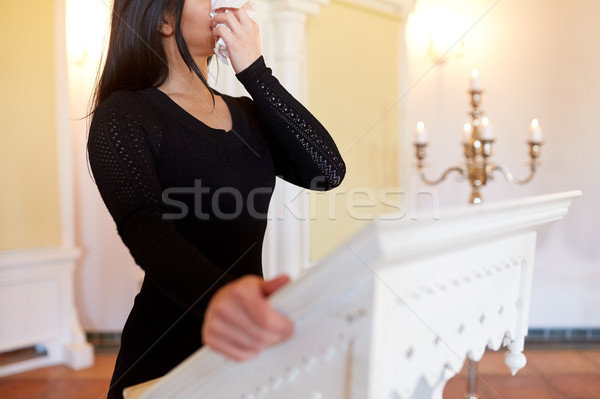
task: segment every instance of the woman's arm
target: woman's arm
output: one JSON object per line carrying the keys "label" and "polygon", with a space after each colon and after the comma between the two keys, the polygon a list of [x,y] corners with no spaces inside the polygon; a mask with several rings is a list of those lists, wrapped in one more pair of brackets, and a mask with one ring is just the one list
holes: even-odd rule
{"label": "woman's arm", "polygon": [[329,190],[339,185],[345,176],[346,169],[345,164],[333,140],[327,131],[317,119],[285,89],[273,75],[271,69],[267,68],[261,55],[257,24],[249,17],[244,9],[238,9],[233,12],[218,14],[212,19],[214,39],[222,38],[226,43],[232,64],[238,78],[252,97],[261,117],[269,128],[271,145],[277,173],[289,181],[303,187],[321,190]]}
{"label": "woman's arm", "polygon": [[271,68],[266,67],[262,56],[246,69],[236,75],[243,84],[252,97],[255,105],[269,129],[273,152],[273,156],[278,172],[288,181],[303,187],[319,190],[329,190],[338,186],[343,180],[346,170],[345,164],[332,137],[319,121],[299,102],[286,90],[272,74]]}

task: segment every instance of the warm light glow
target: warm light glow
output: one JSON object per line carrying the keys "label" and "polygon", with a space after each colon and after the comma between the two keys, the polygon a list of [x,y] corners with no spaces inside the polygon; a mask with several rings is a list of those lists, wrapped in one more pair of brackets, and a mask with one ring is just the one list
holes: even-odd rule
{"label": "warm light glow", "polygon": [[417,2],[416,8],[409,17],[406,30],[409,53],[418,59],[426,59],[430,61],[443,63],[448,57],[453,58],[462,56],[466,53],[465,34],[472,25],[468,19],[465,10],[459,10],[452,1],[446,6],[439,4],[432,5],[425,2]]}
{"label": "warm light glow", "polygon": [[465,144],[469,144],[472,136],[472,127],[470,123],[465,123],[463,128],[462,137],[462,142]]}
{"label": "warm light glow", "polygon": [[78,64],[82,64],[89,60],[92,63],[97,66],[99,60],[102,54],[105,36],[108,31],[109,17],[109,10],[104,3],[93,0],[67,0],[66,7],[66,17],[67,51],[70,59]]}
{"label": "warm light glow", "polygon": [[542,142],[543,138],[543,132],[541,127],[540,127],[538,119],[533,119],[531,123],[531,127],[529,129],[528,141],[534,143],[538,143]]}
{"label": "warm light glow", "polygon": [[477,77],[478,79],[479,75],[478,69],[473,69],[471,73],[472,78],[476,79]]}
{"label": "warm light glow", "polygon": [[483,117],[482,120],[482,125],[485,126],[489,125],[489,119],[487,117]]}
{"label": "warm light glow", "polygon": [[424,123],[421,121],[420,120],[417,124],[417,130],[420,131],[424,131],[425,127]]}

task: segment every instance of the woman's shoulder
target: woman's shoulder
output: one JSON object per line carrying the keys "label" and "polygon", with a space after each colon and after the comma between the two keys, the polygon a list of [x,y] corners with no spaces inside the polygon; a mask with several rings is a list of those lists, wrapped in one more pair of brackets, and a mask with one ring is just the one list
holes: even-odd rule
{"label": "woman's shoulder", "polygon": [[265,122],[261,113],[255,103],[253,99],[245,96],[241,96],[237,97],[229,97],[237,106],[238,109],[241,116],[244,120],[248,127],[261,131],[266,129]]}
{"label": "woman's shoulder", "polygon": [[89,130],[89,139],[104,137],[108,134],[114,137],[119,136],[121,140],[137,140],[141,132],[157,149],[164,139],[165,128],[156,106],[144,95],[144,91],[119,90],[113,93],[100,103],[93,113]]}
{"label": "woman's shoulder", "polygon": [[92,113],[91,130],[104,126],[114,126],[125,125],[142,127],[152,127],[160,125],[156,107],[143,93],[143,91],[120,90],[113,93],[100,103]]}
{"label": "woman's shoulder", "polygon": [[140,91],[120,90],[111,94],[103,101],[98,105],[93,114],[101,114],[118,112],[118,113],[123,114],[127,112],[138,112],[146,110],[151,104],[146,100],[144,95]]}
{"label": "woman's shoulder", "polygon": [[237,104],[237,105],[243,112],[247,116],[254,118],[258,116],[258,110],[254,102],[250,97],[244,96],[231,96],[218,93],[223,97],[227,97],[228,100]]}

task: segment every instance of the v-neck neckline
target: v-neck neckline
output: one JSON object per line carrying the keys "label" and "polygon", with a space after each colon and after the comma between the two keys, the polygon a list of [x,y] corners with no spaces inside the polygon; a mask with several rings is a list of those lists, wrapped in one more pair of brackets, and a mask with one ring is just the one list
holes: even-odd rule
{"label": "v-neck neckline", "polygon": [[222,144],[233,145],[237,143],[243,145],[243,141],[239,136],[241,129],[241,121],[238,107],[235,101],[229,96],[216,92],[214,93],[221,97],[227,106],[231,116],[232,126],[231,130],[220,129],[209,126],[191,114],[178,104],[168,95],[157,88],[153,87],[148,89],[143,90],[150,98],[166,112],[177,120],[185,125],[194,132],[198,132],[210,140]]}

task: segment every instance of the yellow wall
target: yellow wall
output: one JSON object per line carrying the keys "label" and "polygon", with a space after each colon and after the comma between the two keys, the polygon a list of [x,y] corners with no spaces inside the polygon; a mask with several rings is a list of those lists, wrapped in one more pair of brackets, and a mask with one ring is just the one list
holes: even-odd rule
{"label": "yellow wall", "polygon": [[[316,260],[335,248],[379,214],[398,210],[397,205],[391,207],[384,204],[379,197],[385,194],[388,201],[399,202],[399,195],[386,195],[384,190],[389,187],[398,187],[398,96],[400,65],[400,19],[347,4],[340,1],[334,1],[321,9],[320,14],[309,19],[308,36],[308,60],[309,102],[311,111],[322,121],[334,137],[347,165],[347,173],[344,183],[333,192],[311,194],[311,210],[310,233],[311,259]],[[361,195],[356,190],[367,193]]]}
{"label": "yellow wall", "polygon": [[56,136],[55,72],[54,63],[54,6],[52,0],[36,0],[32,1],[0,1],[0,12],[4,20],[0,27],[0,231],[0,251],[57,245],[61,242],[60,228]]}

